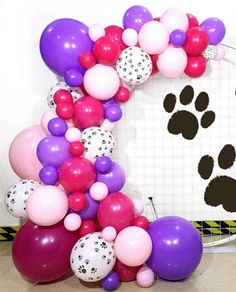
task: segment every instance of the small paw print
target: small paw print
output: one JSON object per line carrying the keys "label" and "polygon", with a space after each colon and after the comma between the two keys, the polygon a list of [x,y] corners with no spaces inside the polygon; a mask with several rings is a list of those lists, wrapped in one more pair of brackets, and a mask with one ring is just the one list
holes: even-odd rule
{"label": "small paw print", "polygon": [[78,268],[79,273],[81,273],[85,274],[87,272],[84,266],[85,265],[80,265]]}
{"label": "small paw print", "polygon": [[82,243],[79,245],[82,249],[85,245],[85,243]]}
{"label": "small paw print", "polygon": [[111,262],[111,259],[108,259],[107,262],[108,266]]}
{"label": "small paw print", "polygon": [[96,253],[99,252],[99,248],[94,248],[94,250]]}
{"label": "small paw print", "polygon": [[82,256],[80,255],[78,255],[78,260],[82,260]]}
{"label": "small paw print", "polygon": [[96,273],[97,272],[97,268],[93,268],[95,267],[91,268],[91,273]]}
{"label": "small paw print", "polygon": [[90,259],[86,259],[85,262],[86,265],[88,265],[90,261],[88,260]]}
{"label": "small paw print", "polygon": [[[170,133],[176,135],[181,134],[186,139],[191,140],[195,137],[198,132],[199,128],[199,120],[194,114],[189,111],[185,110],[179,110],[174,112],[169,120],[167,128]],[[195,101],[195,111],[202,113],[200,120],[200,124],[202,128],[207,128],[211,126],[215,119],[215,112],[207,110],[209,103],[209,95],[205,92],[200,92]],[[184,106],[190,105],[194,98],[194,91],[191,85],[187,85],[182,90],[179,97],[180,103]],[[176,96],[171,93],[166,95],[163,105],[167,113],[172,113],[175,108],[176,104]]]}
{"label": "small paw print", "polygon": [[[221,204],[226,211],[231,212],[236,212],[236,195],[235,197],[236,189],[236,180],[233,178],[225,175],[222,175],[212,178],[205,190],[204,199],[207,204],[215,207]],[[218,156],[218,164],[221,169],[224,170],[230,169],[235,163],[236,155],[235,149],[232,145],[228,144],[223,147]],[[212,157],[208,155],[204,155],[200,160],[198,166],[198,170],[199,174],[202,178],[206,180],[210,178],[212,174],[214,166],[214,161]]]}
{"label": "small paw print", "polygon": [[104,242],[103,241],[100,245],[102,249],[106,249],[107,248],[107,244]]}

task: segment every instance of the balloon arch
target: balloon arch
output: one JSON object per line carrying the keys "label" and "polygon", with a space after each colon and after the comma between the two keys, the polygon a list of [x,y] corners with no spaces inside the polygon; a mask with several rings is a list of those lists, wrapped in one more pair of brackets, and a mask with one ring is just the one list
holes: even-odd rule
{"label": "balloon arch", "polygon": [[89,282],[101,281],[102,287],[108,291],[116,289],[121,281],[137,280],[139,287],[150,287],[154,282],[155,276],[171,281],[185,279],[197,268],[202,256],[202,240],[196,229],[185,219],[173,216],[164,217],[151,223],[142,214],[144,206],[141,200],[133,199],[121,192],[126,180],[125,172],[120,165],[111,159],[115,144],[112,132],[115,123],[122,118],[122,104],[129,100],[133,87],[146,81],[150,76],[158,73],[168,78],[174,78],[184,74],[192,78],[199,77],[204,74],[208,60],[221,60],[224,56],[224,47],[220,44],[225,34],[225,26],[219,18],[208,18],[200,24],[194,15],[185,13],[178,9],[169,9],[159,18],[154,18],[147,8],[140,6],[133,6],[126,11],[123,17],[123,28],[115,25],[106,27],[96,24],[88,28],[85,24],[73,19],[58,19],[48,25],[43,32],[40,41],[40,49],[43,60],[51,71],[64,78],[65,82],[60,82],[51,88],[48,95],[48,104],[50,108],[41,118],[41,124],[25,129],[15,137],[10,147],[9,156],[12,168],[21,180],[10,187],[5,197],[6,208],[15,217],[28,219],[18,232],[13,243],[13,261],[19,272],[27,279],[34,282],[49,282],[61,277],[72,269],[74,273],[79,279]]}

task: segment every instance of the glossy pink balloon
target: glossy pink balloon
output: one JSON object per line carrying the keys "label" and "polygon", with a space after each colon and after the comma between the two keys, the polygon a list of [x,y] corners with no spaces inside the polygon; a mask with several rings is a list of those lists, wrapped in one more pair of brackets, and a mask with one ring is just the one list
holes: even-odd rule
{"label": "glossy pink balloon", "polygon": [[27,128],[18,134],[14,139],[11,144],[9,152],[9,158],[11,166],[14,171],[20,178],[24,179],[28,179],[39,180],[39,172],[42,166],[37,157],[36,152],[37,146],[40,141],[45,137],[45,133],[39,125],[37,125]]}
{"label": "glossy pink balloon", "polygon": [[57,224],[49,227],[43,227],[36,225],[30,221],[27,221],[20,229],[17,233],[14,239],[12,249],[12,258],[16,268],[23,277],[33,282],[47,282],[55,280],[70,272],[70,254],[72,249],[78,238],[78,233],[68,231],[64,228],[63,221]]}

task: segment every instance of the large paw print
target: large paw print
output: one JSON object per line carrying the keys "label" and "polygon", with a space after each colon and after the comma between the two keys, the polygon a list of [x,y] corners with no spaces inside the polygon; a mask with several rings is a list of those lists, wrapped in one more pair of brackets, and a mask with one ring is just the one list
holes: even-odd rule
{"label": "large paw print", "polygon": [[[194,114],[189,111],[185,110],[178,110],[173,113],[168,123],[168,131],[172,134],[176,135],[181,134],[185,139],[192,140],[196,135],[198,131],[199,127],[199,123],[198,118]],[[200,120],[200,124],[202,128],[207,128],[214,122],[215,118],[215,113],[212,111],[206,111],[208,107],[209,103],[209,95],[205,92],[200,92],[195,101],[195,107],[196,111],[203,113]],[[179,99],[181,104],[185,106],[190,105],[194,98],[194,91],[191,85],[186,85],[183,89],[180,94]],[[170,113],[174,111],[176,104],[177,100],[174,94],[171,93],[166,95],[163,105],[166,112]]]}
{"label": "large paw print", "polygon": [[84,266],[85,265],[80,265],[78,268],[78,272],[81,273],[85,274],[87,272]]}
{"label": "large paw print", "polygon": [[[226,211],[232,212],[236,212],[236,181],[234,178],[224,175],[220,175],[222,176],[217,176],[212,179],[209,183],[205,191],[204,199],[207,204],[213,206],[217,206],[221,204]],[[236,158],[236,154],[234,146],[228,144],[224,146],[219,154],[218,159],[218,164],[221,169],[226,170],[232,167],[234,163]],[[212,174],[214,166],[214,161],[212,157],[207,154],[200,159],[198,167],[198,171],[201,177],[206,180],[210,178]]]}

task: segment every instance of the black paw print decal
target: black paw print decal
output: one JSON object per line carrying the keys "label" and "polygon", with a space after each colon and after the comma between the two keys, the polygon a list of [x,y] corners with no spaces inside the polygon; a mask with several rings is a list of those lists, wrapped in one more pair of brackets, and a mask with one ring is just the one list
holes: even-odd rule
{"label": "black paw print decal", "polygon": [[95,267],[91,268],[91,273],[96,273],[97,272],[97,268],[93,268]]}
{"label": "black paw print decal", "polygon": [[[236,189],[236,180],[233,178],[225,175],[221,175],[215,177],[211,180],[206,188],[204,196],[205,203],[212,206],[218,206],[221,204],[226,211],[232,212],[236,212],[236,195],[235,197]],[[227,170],[233,166],[236,158],[236,154],[235,149],[232,145],[228,144],[223,147],[218,156],[218,163],[219,167],[223,170]],[[207,154],[200,159],[198,167],[198,171],[201,177],[206,180],[210,178],[212,174],[214,166],[214,161],[212,157]]]}
{"label": "black paw print decal", "polygon": [[108,266],[111,262],[111,260],[109,258],[107,261]]}
{"label": "black paw print decal", "polygon": [[85,245],[85,243],[82,243],[79,245],[82,249]]}
{"label": "black paw print decal", "polygon": [[[185,110],[179,110],[174,112],[169,120],[167,128],[170,133],[176,135],[181,134],[185,139],[192,140],[196,135],[199,129],[199,120],[194,114],[189,111]],[[207,128],[212,125],[215,119],[215,113],[212,111],[207,111],[209,103],[209,95],[205,92],[200,92],[195,101],[195,111],[202,113],[200,120],[200,124],[202,128]],[[192,86],[188,85],[183,88],[180,94],[179,99],[181,104],[185,106],[189,105],[193,101],[194,95],[194,91]],[[167,113],[172,113],[175,108],[176,104],[176,96],[171,93],[166,95],[163,105]]]}
{"label": "black paw print decal", "polygon": [[100,245],[102,249],[106,249],[107,248],[107,244],[104,242],[103,241]]}
{"label": "black paw print decal", "polygon": [[84,266],[85,265],[80,265],[78,268],[79,273],[81,273],[85,274],[87,272]]}
{"label": "black paw print decal", "polygon": [[10,200],[11,204],[15,204],[15,199],[12,199]]}
{"label": "black paw print decal", "polygon": [[82,255],[78,255],[78,260],[82,260]]}
{"label": "black paw print decal", "polygon": [[99,248],[94,248],[94,250],[96,253],[99,252]]}
{"label": "black paw print decal", "polygon": [[85,262],[86,265],[88,265],[90,261],[88,260],[90,259],[86,259]]}

